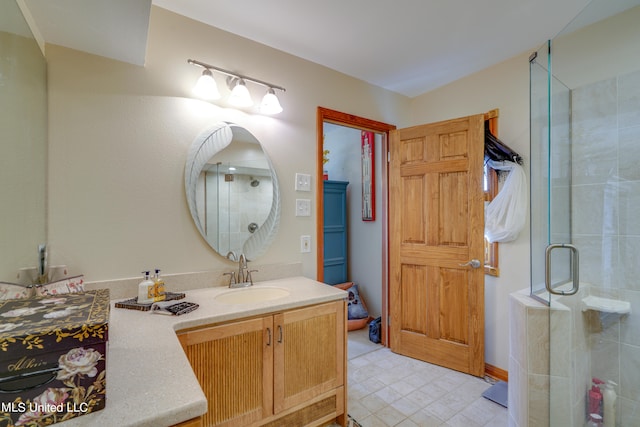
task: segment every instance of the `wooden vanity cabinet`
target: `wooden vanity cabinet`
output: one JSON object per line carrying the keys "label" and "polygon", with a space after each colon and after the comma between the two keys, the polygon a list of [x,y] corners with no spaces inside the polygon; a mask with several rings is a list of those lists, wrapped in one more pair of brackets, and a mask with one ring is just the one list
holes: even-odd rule
{"label": "wooden vanity cabinet", "polygon": [[344,425],[346,400],[346,344],[345,301],[327,303],[178,333],[179,339],[208,400],[208,412],[203,415],[203,426],[241,426],[321,425],[335,419]]}

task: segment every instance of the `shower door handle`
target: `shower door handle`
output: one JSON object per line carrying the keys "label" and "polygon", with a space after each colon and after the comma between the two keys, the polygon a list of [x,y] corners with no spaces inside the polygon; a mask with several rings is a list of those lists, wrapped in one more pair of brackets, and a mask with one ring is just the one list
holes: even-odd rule
{"label": "shower door handle", "polygon": [[[568,244],[552,244],[546,247],[545,270],[545,287],[550,294],[566,296],[569,295],[573,295],[577,293],[579,289],[579,254],[578,250],[574,245]],[[571,250],[572,274],[572,288],[567,291],[562,291],[554,290],[551,286],[551,252],[558,248],[567,248]]]}

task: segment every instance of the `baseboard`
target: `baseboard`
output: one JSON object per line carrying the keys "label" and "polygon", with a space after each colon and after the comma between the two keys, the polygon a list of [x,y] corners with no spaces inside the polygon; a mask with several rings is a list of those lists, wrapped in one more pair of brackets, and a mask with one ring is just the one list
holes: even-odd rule
{"label": "baseboard", "polygon": [[502,369],[489,364],[485,364],[485,375],[495,379],[500,380],[507,382],[508,382],[508,371],[506,371]]}

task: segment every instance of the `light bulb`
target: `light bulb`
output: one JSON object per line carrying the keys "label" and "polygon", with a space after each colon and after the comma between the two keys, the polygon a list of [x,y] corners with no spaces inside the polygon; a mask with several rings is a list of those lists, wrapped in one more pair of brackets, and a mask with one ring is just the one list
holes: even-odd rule
{"label": "light bulb", "polygon": [[213,78],[212,73],[209,69],[205,69],[200,77],[197,82],[194,88],[194,92],[198,97],[209,100],[213,100],[218,99],[221,97],[219,92],[215,81]]}
{"label": "light bulb", "polygon": [[263,98],[260,109],[261,113],[266,114],[277,114],[283,111],[283,109],[280,103],[278,98],[275,94],[274,88],[269,88],[267,92]]}
{"label": "light bulb", "polygon": [[239,79],[233,89],[230,95],[229,99],[229,103],[237,107],[248,107],[254,104],[243,79]]}

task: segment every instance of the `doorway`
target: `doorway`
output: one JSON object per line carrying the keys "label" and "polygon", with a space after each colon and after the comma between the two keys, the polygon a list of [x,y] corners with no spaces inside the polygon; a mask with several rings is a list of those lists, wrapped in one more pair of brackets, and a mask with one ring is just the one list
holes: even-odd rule
{"label": "doorway", "polygon": [[[355,131],[359,142],[359,131],[366,131],[375,132],[375,143],[379,145],[380,152],[378,173],[375,177],[375,181],[379,183],[377,196],[380,208],[375,217],[376,227],[381,249],[378,259],[369,259],[368,262],[379,264],[381,269],[381,284],[374,287],[380,291],[380,295],[376,294],[374,298],[378,299],[380,306],[381,318],[386,319],[387,311],[388,276],[387,247],[387,165],[389,132],[397,127],[395,126],[321,107],[318,107],[317,116],[317,167],[316,171],[317,181],[316,193],[317,221],[317,281],[324,281],[324,255],[325,251],[324,238],[324,186],[323,173],[324,169],[323,160],[324,142],[326,131],[331,129],[341,131]],[[358,200],[361,196],[361,181],[354,180],[350,190]],[[387,333],[386,322],[382,322],[382,335],[383,345],[387,343]],[[360,155],[355,162],[351,162],[354,168],[360,171]],[[356,212],[351,213],[359,215],[359,208]],[[354,280],[350,276],[348,280]]]}

